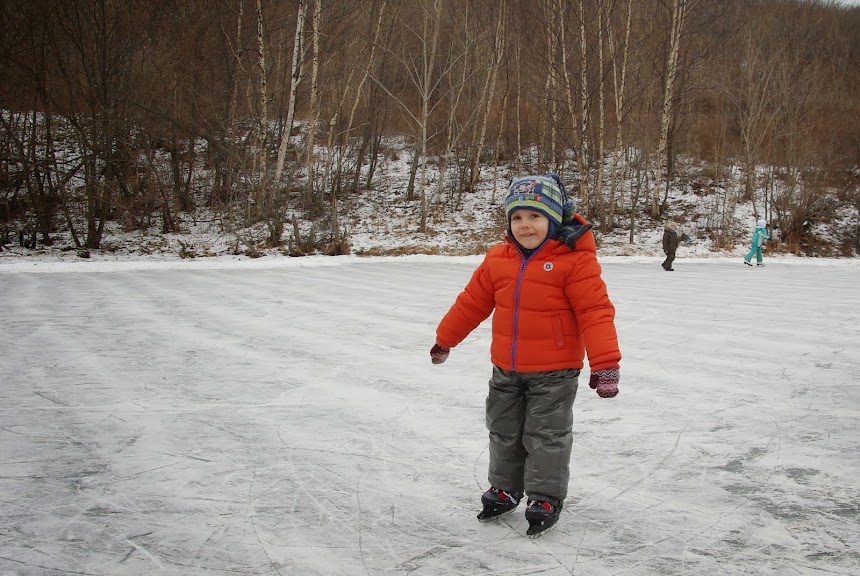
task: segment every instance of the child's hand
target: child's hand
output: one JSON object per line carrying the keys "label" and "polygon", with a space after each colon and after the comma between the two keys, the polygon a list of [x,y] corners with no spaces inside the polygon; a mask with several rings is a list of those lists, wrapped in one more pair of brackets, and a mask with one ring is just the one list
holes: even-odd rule
{"label": "child's hand", "polygon": [[432,363],[435,364],[440,364],[445,362],[449,355],[450,349],[442,346],[437,343],[431,348],[430,354]]}
{"label": "child's hand", "polygon": [[598,395],[604,398],[610,398],[618,395],[618,385],[621,371],[617,368],[613,368],[594,371],[591,373],[589,385],[592,389],[596,389]]}

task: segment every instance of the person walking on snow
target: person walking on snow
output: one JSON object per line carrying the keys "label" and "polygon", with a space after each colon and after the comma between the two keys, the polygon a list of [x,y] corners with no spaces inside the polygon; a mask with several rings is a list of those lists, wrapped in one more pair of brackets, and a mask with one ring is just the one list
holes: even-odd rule
{"label": "person walking on snow", "polygon": [[678,224],[671,220],[669,220],[664,225],[664,231],[662,241],[663,250],[666,255],[666,258],[662,264],[663,269],[667,271],[674,271],[672,264],[675,258],[677,248],[679,243],[679,239],[677,231]]}
{"label": "person walking on snow", "polygon": [[749,266],[752,266],[751,261],[754,255],[756,258],[757,266],[764,266],[763,261],[762,248],[765,242],[770,238],[766,227],[768,223],[763,219],[759,219],[757,222],[752,239],[751,249],[744,258],[744,263]]}
{"label": "person walking on snow", "polygon": [[505,202],[508,229],[504,243],[492,247],[437,327],[435,344],[430,352],[433,365],[445,362],[451,349],[461,343],[480,323],[493,314],[491,350],[492,375],[486,402],[486,423],[489,433],[489,488],[481,497],[483,508],[477,519],[487,522],[516,509],[525,492],[529,497],[525,516],[529,523],[527,534],[534,538],[555,525],[568,493],[572,444],[573,405],[586,351],[591,372],[589,384],[604,399],[618,395],[620,353],[614,320],[615,312],[602,277],[591,226],[570,208],[561,179],[554,175],[518,177],[511,182]]}

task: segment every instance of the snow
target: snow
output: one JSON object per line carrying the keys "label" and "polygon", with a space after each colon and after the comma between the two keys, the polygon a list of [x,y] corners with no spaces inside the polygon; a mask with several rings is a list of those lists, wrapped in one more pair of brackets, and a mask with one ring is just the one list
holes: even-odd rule
{"label": "snow", "polygon": [[523,508],[493,524],[475,521],[488,467],[484,404],[489,376],[489,321],[483,324],[438,367],[428,361],[435,328],[481,257],[292,258],[118,259],[2,258],[0,269],[0,574],[132,574],[429,575],[855,575],[860,573],[860,458],[856,436],[860,407],[860,309],[857,305],[858,261],[767,257],[765,268],[744,267],[738,257],[694,258],[681,250],[673,274],[659,269],[660,256],[600,257],[614,305],[623,357],[619,397],[601,400],[582,379],[576,404],[570,495],[557,528],[539,540],[526,539]]}
{"label": "snow", "polygon": [[[420,196],[407,200],[409,173],[408,154],[402,151],[402,143],[391,149],[398,152],[379,166],[373,189],[347,195],[338,203],[338,227],[345,233],[353,256],[402,255],[406,254],[473,255],[482,254],[504,234],[503,200],[512,171],[484,167],[475,192],[455,195],[450,175],[444,183],[439,181],[438,169],[433,171],[427,189],[428,212],[425,232],[420,231]],[[688,184],[676,182],[669,192],[667,210],[660,219],[652,219],[637,209],[631,241],[629,214],[618,214],[614,231],[595,232],[602,256],[664,257],[662,247],[663,221],[671,219],[680,224],[679,233],[690,235],[694,242],[680,246],[677,256],[720,259],[741,257],[748,252],[757,216],[751,202],[738,202],[729,218],[722,215],[725,191],[708,180],[712,193],[697,192]],[[299,212],[289,212],[280,248],[266,248],[267,229],[263,222],[241,230],[242,243],[224,226],[229,217],[200,206],[194,213],[178,213],[179,232],[163,234],[156,216],[148,230],[125,229],[119,221],[108,221],[99,249],[89,250],[89,260],[117,262],[140,261],[173,261],[208,258],[234,259],[238,250],[239,258],[284,256],[293,233],[292,216],[296,216],[303,241],[313,227],[317,240],[330,239],[331,222],[327,217],[312,223]],[[61,226],[52,236],[53,245],[30,249],[19,246],[14,233],[0,252],[0,266],[23,259],[33,262],[75,262],[82,261],[69,233]],[[812,227],[821,254],[841,254],[840,246],[860,223],[858,209],[843,204],[832,219],[815,223]],[[765,257],[786,256],[781,229],[771,226],[771,240],[765,248]],[[719,247],[712,237],[724,224],[732,245]],[[698,181],[707,179],[696,175],[704,169],[692,165],[685,170]],[[632,183],[625,183],[620,194],[627,195]],[[245,242],[254,244],[253,255]]]}

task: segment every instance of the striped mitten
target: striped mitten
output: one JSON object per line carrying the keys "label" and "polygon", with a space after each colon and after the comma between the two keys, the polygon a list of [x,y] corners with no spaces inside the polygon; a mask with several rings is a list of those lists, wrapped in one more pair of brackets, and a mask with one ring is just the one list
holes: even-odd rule
{"label": "striped mitten", "polygon": [[610,398],[618,395],[618,385],[620,376],[620,372],[619,368],[610,368],[593,371],[590,377],[589,385],[592,389],[596,389],[598,395],[604,398]]}

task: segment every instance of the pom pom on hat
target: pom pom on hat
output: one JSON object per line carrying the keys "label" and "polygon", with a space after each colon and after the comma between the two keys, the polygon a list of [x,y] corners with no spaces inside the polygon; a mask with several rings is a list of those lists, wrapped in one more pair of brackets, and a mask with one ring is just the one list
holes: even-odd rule
{"label": "pom pom on hat", "polygon": [[505,211],[509,227],[512,212],[518,209],[528,209],[537,211],[548,218],[555,231],[561,227],[565,208],[566,194],[558,179],[550,176],[534,176],[530,175],[513,179],[508,188],[508,194],[505,200]]}

